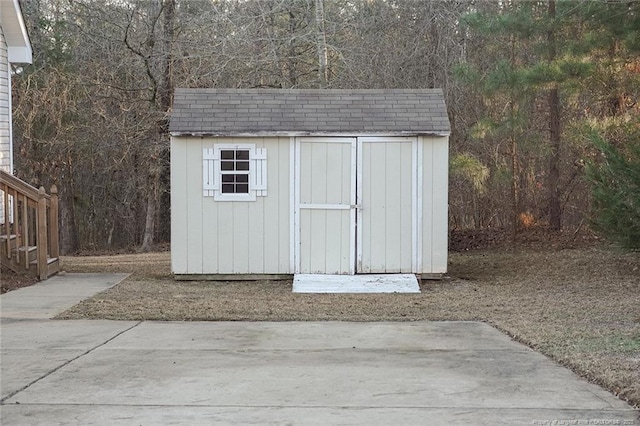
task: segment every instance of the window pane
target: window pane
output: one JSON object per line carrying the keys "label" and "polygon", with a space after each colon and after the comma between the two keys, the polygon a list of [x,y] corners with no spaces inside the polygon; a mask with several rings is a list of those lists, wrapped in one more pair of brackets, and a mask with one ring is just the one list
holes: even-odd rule
{"label": "window pane", "polygon": [[251,168],[251,149],[234,149],[228,148],[219,150],[220,156],[218,176],[220,177],[220,193],[225,194],[250,194],[250,181],[249,176]]}

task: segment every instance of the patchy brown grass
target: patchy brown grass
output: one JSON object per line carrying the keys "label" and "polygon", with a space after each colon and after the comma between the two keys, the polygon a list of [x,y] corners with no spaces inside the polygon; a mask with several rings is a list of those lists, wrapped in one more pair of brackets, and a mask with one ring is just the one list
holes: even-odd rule
{"label": "patchy brown grass", "polygon": [[133,272],[132,276],[117,286],[83,302],[62,314],[58,318],[78,318],[145,320],[245,320],[255,321],[332,320],[357,321],[476,320],[486,321],[518,340],[543,353],[633,404],[640,407],[640,254],[620,252],[605,248],[583,247],[578,249],[546,251],[521,248],[452,253],[450,257],[450,277],[444,280],[423,282],[421,294],[317,295],[292,293],[290,281],[228,282],[178,282],[171,279],[168,253],[112,256],[63,258],[63,265],[69,272]]}
{"label": "patchy brown grass", "polygon": [[132,273],[134,279],[171,279],[170,252],[168,251],[158,252],[130,254],[101,255],[93,256],[65,256],[61,257],[61,269],[71,272],[88,272]]}

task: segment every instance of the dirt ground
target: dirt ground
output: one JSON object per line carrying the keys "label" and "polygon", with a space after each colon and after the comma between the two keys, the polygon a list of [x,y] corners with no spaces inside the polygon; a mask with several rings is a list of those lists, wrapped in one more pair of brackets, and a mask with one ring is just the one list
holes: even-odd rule
{"label": "dirt ground", "polygon": [[11,270],[3,268],[0,268],[0,294],[3,294],[7,292],[32,285],[39,281],[37,278],[24,275],[17,274]]}
{"label": "dirt ground", "polygon": [[169,252],[133,255],[63,258],[63,268],[70,272],[133,272],[132,276],[117,286],[74,307],[58,317],[72,319],[89,318],[143,320],[194,320],[305,321],[309,320],[356,321],[478,320],[487,322],[538,351],[543,353],[640,408],[640,254],[620,252],[608,247],[589,244],[579,248],[517,247],[450,253],[449,275],[441,281],[423,281],[420,294],[292,294],[290,281],[226,282],[179,282],[171,279]]}

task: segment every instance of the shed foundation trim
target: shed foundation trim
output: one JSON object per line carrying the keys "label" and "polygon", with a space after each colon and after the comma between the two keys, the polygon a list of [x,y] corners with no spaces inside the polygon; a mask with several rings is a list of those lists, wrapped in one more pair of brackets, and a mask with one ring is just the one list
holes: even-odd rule
{"label": "shed foundation trim", "polygon": [[178,281],[250,281],[273,280],[293,280],[293,274],[174,274],[174,279]]}

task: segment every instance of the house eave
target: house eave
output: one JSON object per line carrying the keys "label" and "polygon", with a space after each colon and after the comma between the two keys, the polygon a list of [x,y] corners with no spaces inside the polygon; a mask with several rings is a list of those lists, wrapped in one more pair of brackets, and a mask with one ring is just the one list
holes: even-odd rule
{"label": "house eave", "polygon": [[32,63],[32,49],[25,23],[19,5],[18,0],[5,0],[0,3],[0,18],[7,45],[8,59],[10,63],[17,63],[28,64]]}
{"label": "house eave", "polygon": [[32,64],[32,52],[30,47],[22,46],[24,47],[10,46],[8,48],[8,59],[10,63],[17,64]]}

